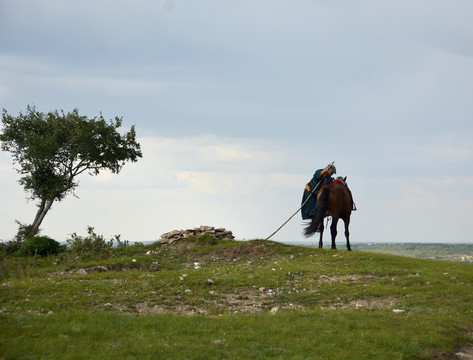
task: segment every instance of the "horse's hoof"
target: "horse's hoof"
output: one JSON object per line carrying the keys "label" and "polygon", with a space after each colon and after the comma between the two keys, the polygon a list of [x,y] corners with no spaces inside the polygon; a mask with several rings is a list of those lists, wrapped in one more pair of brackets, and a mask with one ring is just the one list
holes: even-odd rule
{"label": "horse's hoof", "polygon": [[352,251],[352,249],[351,248],[347,248],[347,251]]}
{"label": "horse's hoof", "polygon": [[331,247],[332,250],[337,250],[337,248],[335,247]]}

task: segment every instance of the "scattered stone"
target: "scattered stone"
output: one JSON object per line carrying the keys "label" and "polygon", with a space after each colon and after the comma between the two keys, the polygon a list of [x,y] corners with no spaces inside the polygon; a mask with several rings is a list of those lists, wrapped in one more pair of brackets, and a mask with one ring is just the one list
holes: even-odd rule
{"label": "scattered stone", "polygon": [[96,266],[91,269],[94,271],[101,272],[105,272],[109,270],[106,266],[102,266],[98,265],[100,266]]}
{"label": "scattered stone", "polygon": [[393,309],[392,311],[395,313],[400,314],[398,313],[403,313],[406,311],[402,309]]}
{"label": "scattered stone", "polygon": [[279,311],[279,307],[274,307],[270,310],[270,314],[274,314],[273,315],[277,313]]}
{"label": "scattered stone", "polygon": [[473,359],[473,354],[470,354],[462,352],[455,353],[455,355],[460,359]]}
{"label": "scattered stone", "polygon": [[206,282],[206,284],[211,285],[215,284],[213,283],[215,282],[211,279],[207,279]]}
{"label": "scattered stone", "polygon": [[82,268],[78,270],[77,269],[76,273],[82,275],[87,275],[87,271],[84,269]]}
{"label": "scattered stone", "polygon": [[218,239],[225,240],[234,240],[235,238],[233,235],[232,231],[228,230],[224,228],[216,228],[212,226],[205,226],[203,225],[197,228],[182,230],[175,230],[162,234],[158,242],[164,245],[170,245],[180,240],[184,240],[190,237],[194,237],[203,235],[208,234]]}

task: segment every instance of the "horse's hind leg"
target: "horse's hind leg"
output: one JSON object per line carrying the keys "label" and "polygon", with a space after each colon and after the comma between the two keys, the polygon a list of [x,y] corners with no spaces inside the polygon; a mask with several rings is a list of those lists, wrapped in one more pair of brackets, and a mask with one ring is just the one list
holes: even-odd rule
{"label": "horse's hind leg", "polygon": [[320,248],[324,247],[323,246],[323,241],[322,241],[324,229],[323,220],[322,220],[321,224],[319,229],[320,229],[319,247]]}
{"label": "horse's hind leg", "polygon": [[333,217],[332,219],[332,223],[330,227],[331,232],[332,244],[332,249],[336,249],[336,245],[335,241],[337,234],[337,228],[338,218]]}
{"label": "horse's hind leg", "polygon": [[351,248],[349,240],[349,225],[350,219],[349,217],[344,219],[345,229],[346,244],[348,252],[349,251],[351,251]]}

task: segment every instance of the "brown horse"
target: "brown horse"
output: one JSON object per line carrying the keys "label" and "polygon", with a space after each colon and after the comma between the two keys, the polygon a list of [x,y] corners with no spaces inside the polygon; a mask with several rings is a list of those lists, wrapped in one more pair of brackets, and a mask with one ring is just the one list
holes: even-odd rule
{"label": "brown horse", "polygon": [[322,187],[317,195],[317,199],[315,213],[309,225],[305,228],[304,233],[307,238],[317,232],[320,232],[319,248],[322,248],[322,239],[324,228],[323,221],[326,216],[332,216],[332,223],[330,227],[332,242],[332,249],[336,249],[335,239],[337,234],[337,225],[339,218],[343,219],[345,227],[345,233],[347,250],[351,251],[349,239],[349,225],[353,202],[351,194],[346,186],[342,184],[330,184]]}

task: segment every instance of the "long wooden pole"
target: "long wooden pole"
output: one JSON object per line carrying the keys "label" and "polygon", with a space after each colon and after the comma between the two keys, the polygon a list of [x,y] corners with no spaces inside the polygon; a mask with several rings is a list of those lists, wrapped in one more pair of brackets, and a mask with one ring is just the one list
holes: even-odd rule
{"label": "long wooden pole", "polygon": [[[313,189],[307,198],[297,211],[292,215],[275,231],[269,236],[264,240],[268,240],[274,235],[291,220],[302,208],[313,194],[315,190],[321,182],[322,181],[322,177],[317,184]],[[329,165],[330,166],[334,164],[334,161]]]}

